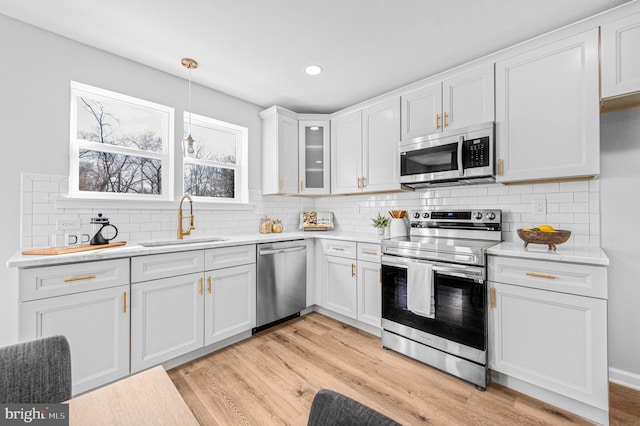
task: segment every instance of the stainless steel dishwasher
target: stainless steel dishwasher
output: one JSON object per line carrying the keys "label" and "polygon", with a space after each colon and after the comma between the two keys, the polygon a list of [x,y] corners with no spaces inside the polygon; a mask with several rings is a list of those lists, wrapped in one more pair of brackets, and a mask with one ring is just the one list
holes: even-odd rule
{"label": "stainless steel dishwasher", "polygon": [[253,330],[254,333],[299,315],[301,310],[306,309],[306,244],[304,240],[257,244],[257,299],[256,326]]}

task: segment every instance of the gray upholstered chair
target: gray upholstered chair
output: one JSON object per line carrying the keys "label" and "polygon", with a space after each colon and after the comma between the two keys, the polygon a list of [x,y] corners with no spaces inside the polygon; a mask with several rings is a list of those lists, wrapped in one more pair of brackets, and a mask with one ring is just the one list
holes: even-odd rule
{"label": "gray upholstered chair", "polygon": [[63,336],[53,336],[0,348],[0,403],[59,403],[71,398],[71,372],[70,349],[67,339]]}
{"label": "gray upholstered chair", "polygon": [[400,424],[380,413],[342,394],[326,389],[322,389],[315,395],[308,420],[308,426],[398,426]]}

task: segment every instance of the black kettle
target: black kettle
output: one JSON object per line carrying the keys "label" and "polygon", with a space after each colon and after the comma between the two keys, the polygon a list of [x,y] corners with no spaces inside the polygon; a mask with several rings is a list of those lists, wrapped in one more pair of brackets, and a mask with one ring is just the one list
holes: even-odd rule
{"label": "black kettle", "polygon": [[93,226],[93,230],[94,234],[90,241],[90,245],[103,245],[107,244],[117,236],[118,232],[117,228],[113,225],[109,223],[109,219],[107,217],[103,217],[103,213],[98,213],[98,217],[92,218],[90,222]]}

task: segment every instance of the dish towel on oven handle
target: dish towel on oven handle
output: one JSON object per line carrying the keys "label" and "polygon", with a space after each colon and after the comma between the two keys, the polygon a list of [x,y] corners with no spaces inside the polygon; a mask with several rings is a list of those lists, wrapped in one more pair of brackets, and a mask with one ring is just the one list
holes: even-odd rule
{"label": "dish towel on oven handle", "polygon": [[433,283],[433,272],[431,264],[419,262],[409,262],[407,273],[407,309],[418,315],[434,319],[435,317],[435,301]]}

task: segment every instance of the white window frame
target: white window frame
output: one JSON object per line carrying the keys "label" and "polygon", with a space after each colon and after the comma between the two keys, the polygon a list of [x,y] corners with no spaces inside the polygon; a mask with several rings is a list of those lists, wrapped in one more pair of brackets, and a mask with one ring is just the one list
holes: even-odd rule
{"label": "white window frame", "polygon": [[[129,200],[134,201],[151,200],[168,201],[174,199],[174,135],[174,109],[170,107],[73,81],[71,81],[70,147],[69,198],[83,199]],[[162,152],[140,151],[132,148],[101,144],[77,138],[77,119],[78,97],[83,97],[95,100],[124,102],[135,106],[157,111],[163,114],[162,123]],[[144,157],[162,161],[162,194],[145,194],[79,191],[79,153],[81,149],[87,149],[118,154],[140,156],[140,152],[144,152]]]}
{"label": "white window frame", "polygon": [[[199,164],[208,166],[228,168],[235,170],[234,176],[235,178],[234,184],[235,194],[235,198],[221,198],[197,196],[190,194],[194,201],[209,203],[220,203],[224,204],[235,203],[248,203],[248,128],[231,123],[192,113],[190,118],[188,112],[185,111],[183,115],[183,122],[185,137],[183,141],[182,167],[180,180],[181,184],[181,189],[184,189],[184,169],[186,164]],[[184,140],[188,134],[189,130],[189,117],[191,120],[191,124],[233,134],[236,140],[236,164],[221,163],[210,161],[191,158],[184,155],[185,145]]]}

